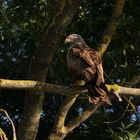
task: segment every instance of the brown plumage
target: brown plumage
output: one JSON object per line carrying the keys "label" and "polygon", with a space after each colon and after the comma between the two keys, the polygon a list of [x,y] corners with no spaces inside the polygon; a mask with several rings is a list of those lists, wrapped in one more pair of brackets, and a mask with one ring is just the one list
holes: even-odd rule
{"label": "brown plumage", "polygon": [[108,89],[105,87],[103,73],[102,62],[101,58],[98,53],[99,52],[92,50],[94,49],[89,48],[81,36],[77,34],[71,34],[66,38],[65,43],[70,43],[70,46],[68,50],[67,59],[67,65],[69,70],[75,78],[79,80],[80,79],[84,80],[86,83],[87,88],[88,90],[89,98],[89,102],[96,104],[101,100],[105,102],[110,105],[111,105],[111,103],[107,95]]}

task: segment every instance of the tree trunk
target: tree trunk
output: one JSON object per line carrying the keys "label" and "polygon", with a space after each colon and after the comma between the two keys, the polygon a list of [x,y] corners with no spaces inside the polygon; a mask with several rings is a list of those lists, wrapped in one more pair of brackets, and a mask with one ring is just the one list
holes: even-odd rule
{"label": "tree trunk", "polygon": [[[35,54],[32,60],[29,74],[29,78],[35,80],[45,81],[46,79],[48,67],[52,59],[54,52],[56,49],[61,38],[66,28],[70,22],[72,18],[76,12],[79,6],[78,0],[71,1],[67,0],[61,0],[63,1],[58,1],[58,5],[56,7],[56,13],[53,18],[52,22],[45,32],[39,45],[36,49]],[[39,122],[43,104],[44,96],[43,92],[32,91],[31,94],[26,94],[25,98],[25,102],[21,121],[19,125],[18,134],[18,140],[34,140],[37,134],[38,130]]]}

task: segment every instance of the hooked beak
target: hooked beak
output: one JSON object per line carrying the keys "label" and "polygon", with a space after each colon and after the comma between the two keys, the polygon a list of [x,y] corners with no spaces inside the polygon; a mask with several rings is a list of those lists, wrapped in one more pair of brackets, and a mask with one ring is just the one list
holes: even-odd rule
{"label": "hooked beak", "polygon": [[66,38],[65,40],[65,44],[69,43],[70,41],[70,39]]}

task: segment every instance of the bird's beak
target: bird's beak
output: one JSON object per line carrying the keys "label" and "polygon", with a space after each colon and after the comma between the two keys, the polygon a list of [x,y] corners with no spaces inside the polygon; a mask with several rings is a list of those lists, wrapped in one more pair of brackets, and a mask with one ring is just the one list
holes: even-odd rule
{"label": "bird's beak", "polygon": [[69,37],[68,36],[65,40],[65,44],[71,43],[71,38]]}
{"label": "bird's beak", "polygon": [[68,39],[66,37],[65,42],[66,45],[68,43]]}

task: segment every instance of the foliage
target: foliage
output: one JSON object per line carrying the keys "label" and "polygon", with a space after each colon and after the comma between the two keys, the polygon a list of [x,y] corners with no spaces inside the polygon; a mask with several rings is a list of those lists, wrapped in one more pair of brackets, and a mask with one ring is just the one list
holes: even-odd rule
{"label": "foliage", "polygon": [[126,125],[123,125],[125,124],[121,122],[121,126],[116,129],[120,131],[116,131],[115,129],[115,131],[110,128],[108,131],[110,134],[110,138],[112,138],[114,140],[138,140],[140,137],[139,138],[139,133],[140,129],[138,129],[134,131],[135,130],[131,131],[133,130],[130,131],[130,129],[132,126],[132,124],[131,123]]}

